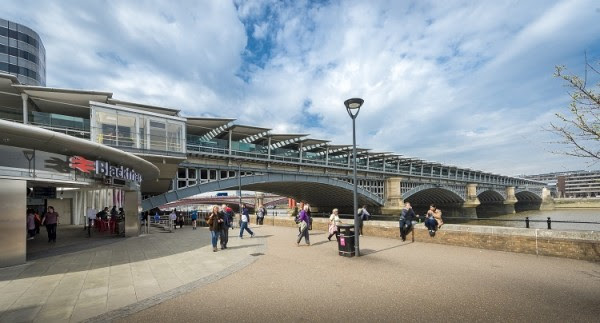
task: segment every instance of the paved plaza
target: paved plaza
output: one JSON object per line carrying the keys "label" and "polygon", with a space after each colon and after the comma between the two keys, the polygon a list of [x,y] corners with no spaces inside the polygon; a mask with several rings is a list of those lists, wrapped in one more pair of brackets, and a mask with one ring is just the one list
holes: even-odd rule
{"label": "paved plaza", "polygon": [[0,269],[0,322],[34,321],[55,322],[75,321],[168,322],[209,321],[259,322],[308,321],[529,321],[560,322],[569,321],[596,322],[600,316],[600,264],[575,260],[424,243],[416,243],[366,236],[361,239],[363,258],[345,258],[337,256],[336,241],[327,241],[325,232],[311,231],[311,246],[295,243],[296,228],[265,226],[253,228],[257,237],[240,239],[233,231],[230,240],[230,249],[213,253],[206,227],[193,232],[189,226],[171,233],[153,233],[142,237],[126,239],[99,237],[86,242],[72,229],[78,243],[61,245],[61,229],[58,243],[44,257],[42,246],[32,250],[33,259],[23,266]]}

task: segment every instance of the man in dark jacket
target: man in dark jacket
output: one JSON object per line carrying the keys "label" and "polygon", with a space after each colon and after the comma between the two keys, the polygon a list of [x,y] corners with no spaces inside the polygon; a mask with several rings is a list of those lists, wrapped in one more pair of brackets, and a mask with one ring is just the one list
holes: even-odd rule
{"label": "man in dark jacket", "polygon": [[410,231],[412,228],[412,220],[413,222],[416,216],[410,204],[410,202],[405,202],[399,221],[400,234],[402,241],[406,241],[406,236]]}
{"label": "man in dark jacket", "polygon": [[232,216],[233,213],[231,208],[227,207],[227,205],[223,204],[219,213],[219,215],[223,220],[220,237],[220,243],[221,249],[227,249],[228,237],[229,230],[232,224],[233,219]]}

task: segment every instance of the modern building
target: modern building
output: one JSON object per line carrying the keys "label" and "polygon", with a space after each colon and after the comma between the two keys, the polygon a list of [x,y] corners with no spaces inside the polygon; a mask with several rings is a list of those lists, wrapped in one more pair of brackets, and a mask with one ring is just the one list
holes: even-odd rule
{"label": "modern building", "polygon": [[2,72],[16,76],[21,84],[41,86],[46,86],[46,72],[45,49],[42,41],[39,35],[31,29],[23,25],[9,21],[0,18],[0,72]]}
{"label": "modern building", "polygon": [[556,197],[565,198],[591,198],[600,197],[600,171],[591,171],[577,170],[579,171],[558,172],[523,176],[523,178],[540,181],[547,183],[550,188],[555,187]]}

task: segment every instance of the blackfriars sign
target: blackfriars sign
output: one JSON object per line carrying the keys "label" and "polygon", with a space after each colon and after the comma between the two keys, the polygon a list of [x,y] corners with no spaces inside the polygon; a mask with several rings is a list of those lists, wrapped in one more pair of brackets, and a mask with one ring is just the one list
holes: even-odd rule
{"label": "blackfriars sign", "polygon": [[142,176],[132,169],[119,165],[120,166],[111,165],[109,162],[100,160],[92,161],[80,156],[73,156],[69,158],[69,167],[85,173],[90,173],[94,172],[95,174],[127,180],[134,181],[138,183],[142,183]]}

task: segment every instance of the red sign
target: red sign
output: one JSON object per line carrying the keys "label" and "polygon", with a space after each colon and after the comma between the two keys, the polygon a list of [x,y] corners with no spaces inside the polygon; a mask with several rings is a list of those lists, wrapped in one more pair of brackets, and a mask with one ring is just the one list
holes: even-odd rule
{"label": "red sign", "polygon": [[95,173],[96,175],[100,175],[133,181],[140,183],[142,182],[142,176],[132,169],[122,166],[118,166],[112,165],[108,162],[99,160],[92,161],[80,156],[73,156],[69,158],[69,167],[85,173]]}
{"label": "red sign", "polygon": [[83,157],[79,156],[74,156],[69,158],[69,167],[80,171],[85,173],[89,173],[95,170],[96,166],[94,161],[92,161],[88,160]]}

